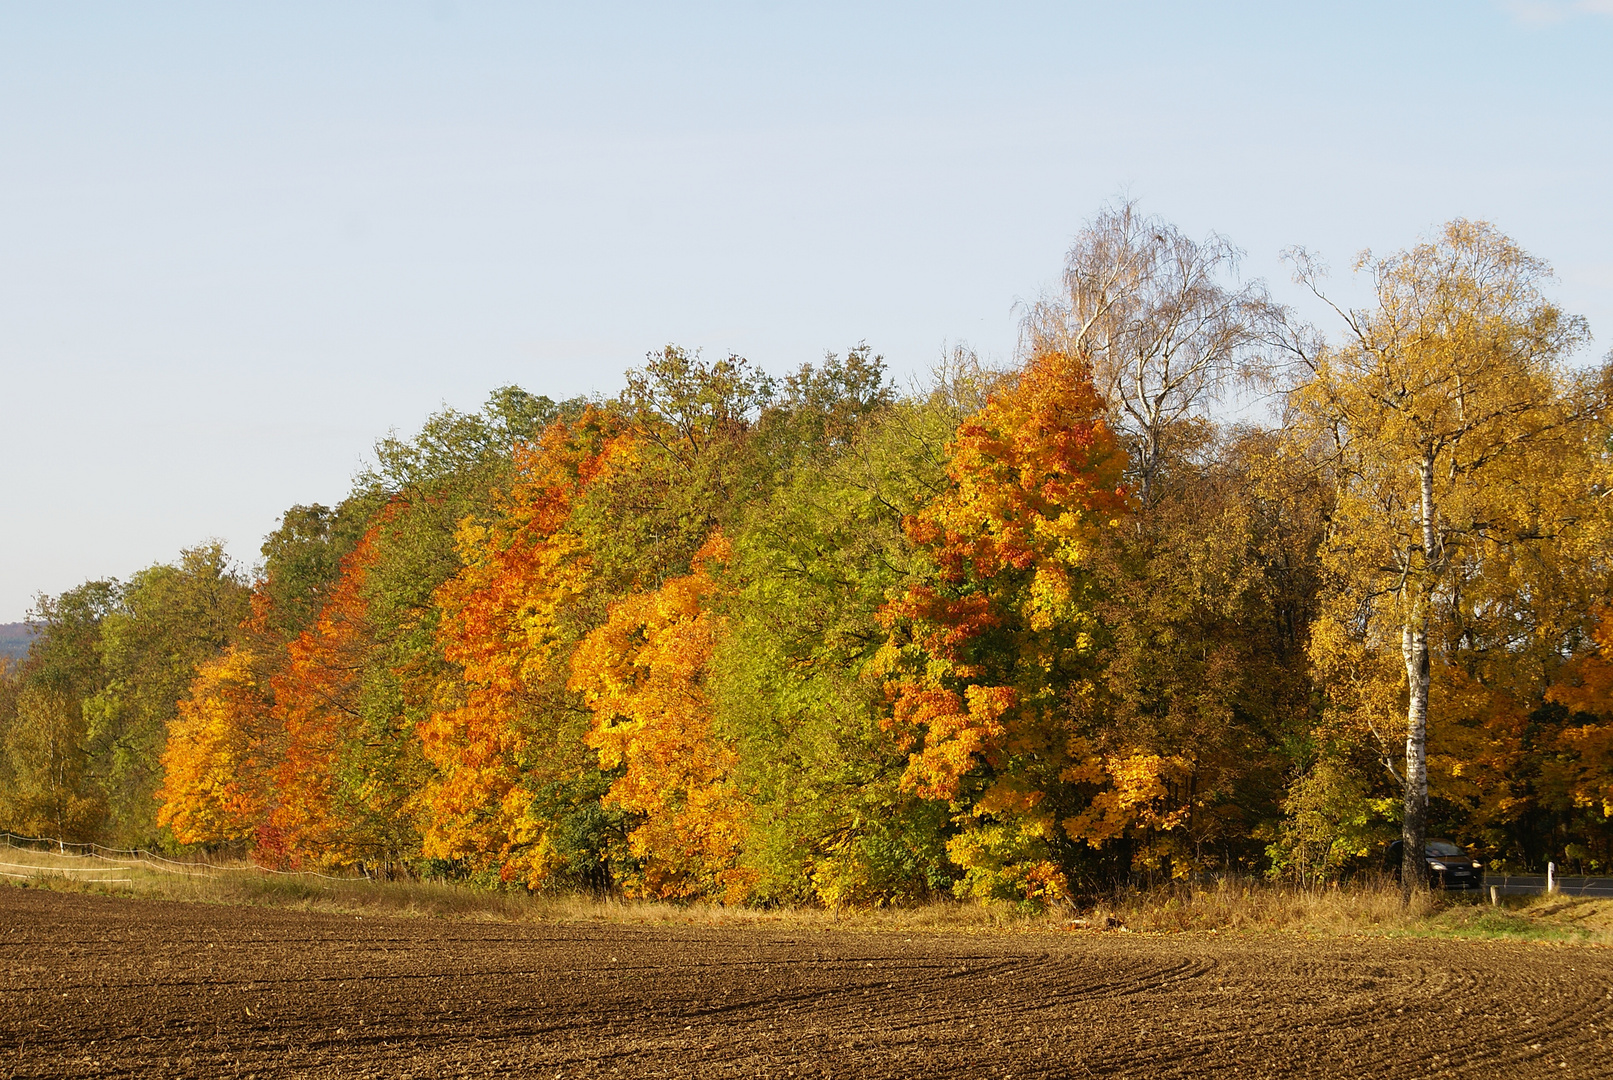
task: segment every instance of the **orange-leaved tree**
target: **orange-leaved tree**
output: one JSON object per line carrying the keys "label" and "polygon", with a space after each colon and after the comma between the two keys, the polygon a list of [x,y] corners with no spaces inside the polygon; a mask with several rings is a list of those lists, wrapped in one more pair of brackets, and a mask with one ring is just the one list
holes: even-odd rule
{"label": "orange-leaved tree", "polygon": [[272,682],[288,663],[287,645],[314,622],[341,573],[340,560],[360,527],[356,513],[302,505],[290,507],[263,545],[264,573],[252,588],[249,617],[241,624],[239,638],[220,655],[199,665],[188,699],[179,702],[177,719],[169,725],[158,817],[181,843],[210,845],[250,843],[271,861],[284,855],[283,846],[267,820],[277,800],[276,779],[285,747],[284,717],[275,710]]}
{"label": "orange-leaved tree", "polygon": [[1101,629],[1092,613],[1092,556],[1096,540],[1128,511],[1121,481],[1126,456],[1104,420],[1105,407],[1083,362],[1062,352],[1039,352],[958,430],[952,449],[948,489],[905,523],[909,536],[934,559],[934,573],[890,600],[880,617],[890,636],[874,669],[885,674],[892,701],[891,724],[911,739],[904,787],[953,805],[958,833],[948,844],[949,855],[965,870],[959,893],[1042,902],[1064,895],[1079,855],[1075,842],[1099,845],[1141,824],[1170,825],[1158,808],[1172,762],[1152,754],[1098,754],[1076,720],[1097,674],[1094,652]]}
{"label": "orange-leaved tree", "polygon": [[669,579],[653,592],[634,594],[611,605],[606,623],[589,634],[572,658],[572,687],[582,692],[595,718],[588,739],[606,769],[621,769],[605,800],[640,817],[628,840],[640,867],[628,890],[654,898],[717,897],[731,902],[743,899],[756,875],[735,865],[744,837],[745,801],[732,783],[736,753],[714,732],[707,674],[721,620],[708,603],[718,588],[712,569],[729,558],[729,545],[719,532],[695,555],[693,573]]}
{"label": "orange-leaved tree", "polygon": [[1563,726],[1556,738],[1562,786],[1573,803],[1579,807],[1600,809],[1603,820],[1613,820],[1613,611],[1604,610],[1594,631],[1597,651],[1584,655],[1570,665],[1562,680],[1547,690],[1547,699],[1570,709],[1578,722]]}
{"label": "orange-leaved tree", "polygon": [[295,864],[354,865],[376,856],[377,845],[362,811],[349,797],[352,785],[343,785],[343,752],[359,722],[364,675],[375,648],[364,587],[367,571],[376,554],[374,525],[342,561],[342,573],[314,623],[288,645],[286,664],[270,678],[276,713],[284,729],[285,747],[274,777],[277,800],[270,814],[259,856],[282,855]]}
{"label": "orange-leaved tree", "polygon": [[[429,816],[424,838],[424,853],[538,888],[558,870],[562,859],[549,834],[554,822],[534,801],[535,793],[597,770],[583,741],[587,714],[566,686],[571,652],[587,625],[580,609],[589,595],[591,558],[578,534],[566,527],[577,497],[604,472],[631,455],[631,441],[615,414],[591,407],[575,419],[553,422],[533,444],[516,447],[516,475],[500,498],[491,520],[465,519],[456,538],[464,567],[437,591],[436,602],[444,614],[437,633],[446,658],[463,667],[463,682],[440,691],[439,706],[419,728],[425,754],[438,770],[427,796]],[[575,868],[575,879],[598,887],[599,866]]]}

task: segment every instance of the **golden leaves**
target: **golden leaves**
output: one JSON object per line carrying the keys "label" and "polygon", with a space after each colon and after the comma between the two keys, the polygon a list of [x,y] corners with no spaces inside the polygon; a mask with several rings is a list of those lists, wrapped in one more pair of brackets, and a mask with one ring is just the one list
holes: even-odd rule
{"label": "golden leaves", "polygon": [[605,769],[622,769],[606,797],[608,803],[643,816],[629,837],[630,848],[643,864],[631,891],[661,899],[713,895],[742,900],[753,877],[734,864],[745,834],[745,803],[730,781],[736,753],[712,731],[712,706],[705,684],[719,621],[705,603],[716,587],[707,570],[728,557],[728,542],[719,534],[711,536],[696,557],[694,573],[669,580],[655,592],[631,595],[611,605],[605,623],[587,635],[572,657],[571,687],[580,692],[595,718],[587,738]]}
{"label": "golden leaves", "polygon": [[158,823],[169,826],[180,843],[193,844],[239,841],[253,838],[267,811],[272,793],[268,774],[274,763],[275,723],[259,661],[247,647],[235,645],[216,658],[200,665],[188,699],[179,703],[177,720],[170,726],[168,744],[162,756],[165,778],[159,793]]}

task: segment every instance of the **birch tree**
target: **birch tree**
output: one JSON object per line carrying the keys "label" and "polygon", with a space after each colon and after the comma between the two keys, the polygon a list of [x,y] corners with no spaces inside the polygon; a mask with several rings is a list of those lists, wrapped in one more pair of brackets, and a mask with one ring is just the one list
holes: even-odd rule
{"label": "birch tree", "polygon": [[1143,216],[1130,201],[1103,209],[1077,236],[1068,254],[1060,294],[1032,306],[1022,327],[1030,353],[1058,353],[1081,359],[1091,368],[1093,383],[1109,404],[1111,426],[1128,442],[1139,494],[1145,506],[1152,505],[1169,435],[1181,421],[1200,414],[1238,384],[1253,381],[1264,371],[1262,360],[1275,313],[1262,282],[1236,283],[1240,250],[1215,233],[1198,242],[1158,216]]}
{"label": "birch tree", "polygon": [[[1312,654],[1323,683],[1377,735],[1386,765],[1403,790],[1404,889],[1427,888],[1427,737],[1431,716],[1430,685],[1435,653],[1454,644],[1440,632],[1460,617],[1465,583],[1488,562],[1508,562],[1520,546],[1550,547],[1572,523],[1550,513],[1554,447],[1593,417],[1566,389],[1565,357],[1587,337],[1584,321],[1560,311],[1541,291],[1551,271],[1487,223],[1455,220],[1434,239],[1384,259],[1362,254],[1355,267],[1371,275],[1374,305],[1356,310],[1332,305],[1345,326],[1339,344],[1294,345],[1306,376],[1290,397],[1295,433],[1325,455],[1338,495],[1323,558],[1333,577],[1332,597],[1313,631]],[[1324,300],[1316,263],[1299,253],[1297,278]],[[1397,754],[1394,713],[1403,701],[1404,751]]]}

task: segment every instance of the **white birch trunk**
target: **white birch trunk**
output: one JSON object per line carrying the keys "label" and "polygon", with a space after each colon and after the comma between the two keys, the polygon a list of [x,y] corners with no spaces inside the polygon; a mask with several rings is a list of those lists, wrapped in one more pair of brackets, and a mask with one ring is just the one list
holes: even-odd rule
{"label": "white birch trunk", "polygon": [[1405,896],[1428,889],[1429,879],[1424,853],[1426,847],[1428,796],[1426,752],[1427,717],[1431,676],[1428,634],[1431,583],[1437,558],[1433,482],[1433,454],[1428,453],[1419,464],[1421,536],[1423,548],[1423,563],[1411,586],[1415,590],[1402,637],[1402,651],[1407,673],[1408,703],[1403,818],[1403,892]]}

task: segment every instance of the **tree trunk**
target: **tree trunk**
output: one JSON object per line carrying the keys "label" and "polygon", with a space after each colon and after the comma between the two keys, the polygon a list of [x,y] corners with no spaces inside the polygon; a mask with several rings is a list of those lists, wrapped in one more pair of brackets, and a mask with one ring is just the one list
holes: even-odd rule
{"label": "tree trunk", "polygon": [[1431,674],[1428,641],[1430,589],[1439,556],[1434,518],[1433,455],[1427,453],[1419,463],[1422,558],[1421,573],[1413,575],[1414,598],[1403,630],[1402,649],[1407,674],[1408,696],[1408,723],[1404,780],[1402,886],[1403,896],[1408,902],[1413,892],[1428,890],[1429,878],[1425,857],[1428,801],[1426,755],[1427,717]]}
{"label": "tree trunk", "polygon": [[1408,723],[1404,777],[1402,885],[1403,895],[1408,901],[1414,891],[1426,891],[1429,885],[1428,870],[1424,855],[1427,837],[1426,723],[1430,677],[1426,616],[1403,628],[1403,655],[1406,665],[1409,692]]}

